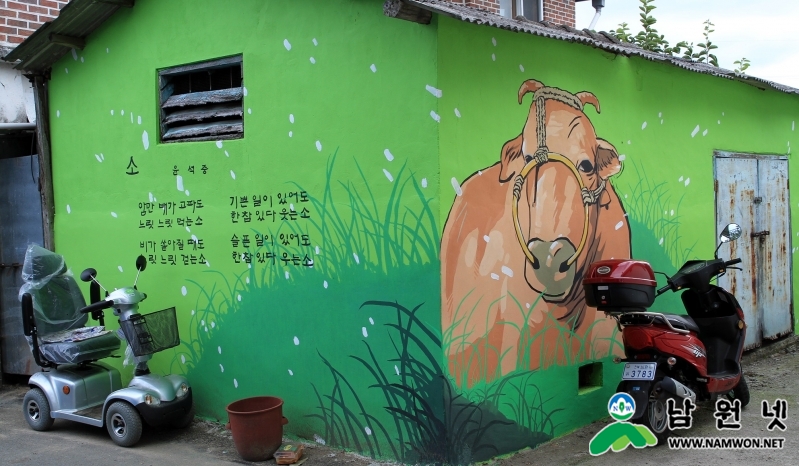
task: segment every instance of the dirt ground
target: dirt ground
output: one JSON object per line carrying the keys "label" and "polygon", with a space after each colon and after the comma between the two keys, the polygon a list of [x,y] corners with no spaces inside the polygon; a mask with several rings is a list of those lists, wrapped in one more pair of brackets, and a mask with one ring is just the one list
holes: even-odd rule
{"label": "dirt ground", "polygon": [[[799,464],[799,349],[795,344],[763,358],[763,353],[744,360],[744,369],[749,381],[752,402],[742,413],[742,429],[737,432],[720,432],[716,430],[712,404],[701,404],[694,414],[694,427],[682,436],[697,436],[786,437],[783,450],[670,450],[666,447],[635,449],[631,447],[619,453],[610,452],[594,458],[588,452],[589,440],[610,421],[596,422],[532,450],[525,450],[504,458],[489,461],[487,465],[617,465],[621,463],[641,465],[688,465]],[[168,466],[172,465],[275,464],[274,460],[260,463],[249,463],[239,458],[229,432],[222,425],[198,420],[185,430],[146,430],[139,444],[134,448],[125,449],[114,446],[105,430],[58,419],[52,430],[47,432],[35,432],[29,429],[21,414],[22,399],[27,388],[23,385],[3,385],[0,391],[0,464],[71,465],[89,466],[114,464]],[[309,442],[306,446],[306,465],[343,466],[375,466],[380,464],[369,458]],[[767,422],[760,415],[760,400],[773,402],[777,398],[787,399],[788,403],[787,429],[784,433],[766,431]]]}
{"label": "dirt ground", "polygon": [[[751,400],[750,404],[742,410],[741,419],[742,427],[740,431],[718,431],[715,424],[714,405],[702,402],[694,413],[693,428],[679,435],[683,437],[785,437],[785,444],[783,450],[669,450],[667,446],[639,449],[630,447],[618,453],[609,452],[594,458],[588,452],[589,442],[597,432],[609,423],[609,419],[596,422],[550,442],[533,450],[527,450],[487,463],[492,466],[519,465],[614,465],[624,464],[637,465],[716,465],[720,466],[743,465],[799,465],[799,347],[795,344],[756,361],[757,356],[744,359],[744,372],[749,381]],[[766,429],[769,422],[761,417],[761,400],[768,400],[771,405],[778,397],[788,401],[787,430],[770,432]]]}

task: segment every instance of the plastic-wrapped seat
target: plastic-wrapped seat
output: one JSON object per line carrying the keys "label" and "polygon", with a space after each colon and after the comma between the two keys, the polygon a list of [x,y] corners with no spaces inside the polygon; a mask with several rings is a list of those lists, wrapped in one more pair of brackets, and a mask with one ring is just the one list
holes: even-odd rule
{"label": "plastic-wrapped seat", "polygon": [[[75,280],[68,269],[62,256],[36,245],[30,245],[27,250],[22,272],[24,283],[19,292],[19,297],[22,302],[23,320],[25,324],[25,332],[34,355],[53,364],[74,364],[99,359],[113,355],[120,347],[120,339],[112,332],[95,331],[85,327],[89,316],[78,311],[87,305]],[[36,327],[35,336],[31,333],[29,321]],[[40,354],[36,355],[37,346]]]}

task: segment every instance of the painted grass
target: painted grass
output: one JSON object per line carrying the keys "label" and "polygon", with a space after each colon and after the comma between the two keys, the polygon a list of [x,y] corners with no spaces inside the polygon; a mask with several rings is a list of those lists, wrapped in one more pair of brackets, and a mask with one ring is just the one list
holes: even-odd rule
{"label": "painted grass", "polygon": [[[680,208],[685,197],[684,191],[679,197],[673,195],[674,191],[665,182],[655,183],[649,178],[639,164],[634,161],[625,161],[625,169],[632,162],[633,173],[620,179],[624,181],[630,180],[628,187],[617,191],[630,220],[639,223],[656,238],[658,245],[662,247],[673,266],[679,266],[693,256],[693,251],[697,242],[686,246],[687,239],[682,235]],[[636,228],[633,232],[633,249],[643,249],[647,246],[635,244],[640,232]]]}

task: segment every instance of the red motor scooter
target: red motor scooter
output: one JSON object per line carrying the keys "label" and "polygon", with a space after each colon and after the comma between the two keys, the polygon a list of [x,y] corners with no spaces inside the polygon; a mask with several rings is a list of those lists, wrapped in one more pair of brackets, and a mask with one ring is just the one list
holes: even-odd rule
{"label": "red motor scooter", "polygon": [[[662,444],[671,432],[668,427],[667,399],[674,398],[678,407],[682,408],[684,397],[693,401],[714,400],[723,395],[732,400],[739,399],[742,407],[747,405],[750,397],[747,382],[742,373],[741,362],[746,328],[743,311],[735,297],[725,289],[710,283],[713,278],[723,274],[742,259],[725,261],[716,256],[721,245],[740,237],[741,227],[732,223],[722,231],[714,260],[692,260],[687,262],[668,280],[666,285],[656,291],[656,282],[651,266],[647,262],[630,260],[608,260],[592,263],[583,282],[587,303],[617,320],[621,330],[626,358],[614,361],[626,363],[617,392],[626,392],[634,398],[636,409],[631,421],[646,425]],[[670,290],[683,292],[681,296],[687,315],[680,315],[646,311],[658,296]]]}

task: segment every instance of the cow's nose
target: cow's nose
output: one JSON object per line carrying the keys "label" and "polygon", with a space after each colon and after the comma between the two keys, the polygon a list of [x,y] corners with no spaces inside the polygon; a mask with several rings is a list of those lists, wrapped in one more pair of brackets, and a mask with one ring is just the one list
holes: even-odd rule
{"label": "cow's nose", "polygon": [[569,240],[563,238],[553,241],[546,241],[535,238],[527,244],[533,258],[532,267],[536,270],[540,270],[543,264],[544,269],[548,270],[554,273],[554,270],[561,274],[566,272],[570,267],[568,260],[574,252],[574,248]]}

